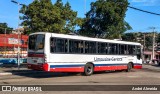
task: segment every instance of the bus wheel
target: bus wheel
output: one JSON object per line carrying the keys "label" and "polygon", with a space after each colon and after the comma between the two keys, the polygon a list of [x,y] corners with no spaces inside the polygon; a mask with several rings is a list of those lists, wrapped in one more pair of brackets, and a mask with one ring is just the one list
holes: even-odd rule
{"label": "bus wheel", "polygon": [[130,72],[132,68],[132,64],[130,63],[128,63],[127,66],[126,72]]}
{"label": "bus wheel", "polygon": [[88,63],[88,64],[85,65],[84,71],[84,75],[89,76],[93,74],[93,67],[94,69],[93,64]]}

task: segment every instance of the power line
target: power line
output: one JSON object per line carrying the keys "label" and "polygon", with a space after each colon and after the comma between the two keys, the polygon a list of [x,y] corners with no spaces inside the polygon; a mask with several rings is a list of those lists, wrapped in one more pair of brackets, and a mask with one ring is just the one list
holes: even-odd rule
{"label": "power line", "polygon": [[130,6],[128,6],[129,8],[143,12],[151,14],[160,16],[160,14],[152,12],[151,12],[137,8]]}

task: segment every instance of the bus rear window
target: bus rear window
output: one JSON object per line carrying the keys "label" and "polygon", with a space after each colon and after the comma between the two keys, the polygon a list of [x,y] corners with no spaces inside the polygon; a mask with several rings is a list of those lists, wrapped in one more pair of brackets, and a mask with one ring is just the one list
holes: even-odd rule
{"label": "bus rear window", "polygon": [[44,42],[45,36],[41,34],[37,34],[39,35],[33,35],[29,36],[29,49],[32,50],[40,50],[44,49]]}

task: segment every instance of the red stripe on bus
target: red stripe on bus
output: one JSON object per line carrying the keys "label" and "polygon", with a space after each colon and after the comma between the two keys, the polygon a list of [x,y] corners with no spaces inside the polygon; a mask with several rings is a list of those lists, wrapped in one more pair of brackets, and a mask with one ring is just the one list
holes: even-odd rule
{"label": "red stripe on bus", "polygon": [[84,67],[76,67],[72,68],[51,68],[50,71],[57,72],[84,72]]}
{"label": "red stripe on bus", "polygon": [[120,70],[127,69],[127,66],[96,66],[95,68],[94,66],[94,71],[100,71],[113,70]]}
{"label": "red stripe on bus", "polygon": [[134,69],[142,69],[142,65],[134,65]]}
{"label": "red stripe on bus", "polygon": [[[51,68],[50,71],[57,72],[84,72],[84,67],[80,68],[79,67],[76,67],[72,68]],[[100,71],[113,70],[120,70],[127,69],[127,66],[107,66],[109,67],[105,66],[98,66],[94,68],[94,71]]]}
{"label": "red stripe on bus", "polygon": [[[62,68],[50,68],[50,69],[49,71],[49,66],[46,62],[45,64],[38,65],[32,64],[28,64],[28,68],[30,69],[39,70],[47,71],[58,72],[84,72],[84,67],[76,67]],[[121,66],[95,66],[94,69],[95,72],[98,71],[115,70],[120,70],[127,69],[127,66],[123,66],[125,65]],[[141,69],[142,67],[142,65],[134,65],[134,68],[137,69]]]}
{"label": "red stripe on bus", "polygon": [[42,54],[28,54],[28,57],[44,57],[46,55]]}

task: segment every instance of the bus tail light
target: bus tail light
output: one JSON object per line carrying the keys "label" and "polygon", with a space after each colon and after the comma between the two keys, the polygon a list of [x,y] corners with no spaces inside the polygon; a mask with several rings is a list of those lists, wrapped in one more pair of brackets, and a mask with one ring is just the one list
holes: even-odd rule
{"label": "bus tail light", "polygon": [[43,70],[46,71],[50,71],[48,70],[49,66],[47,63],[46,63],[44,63],[43,66]]}

